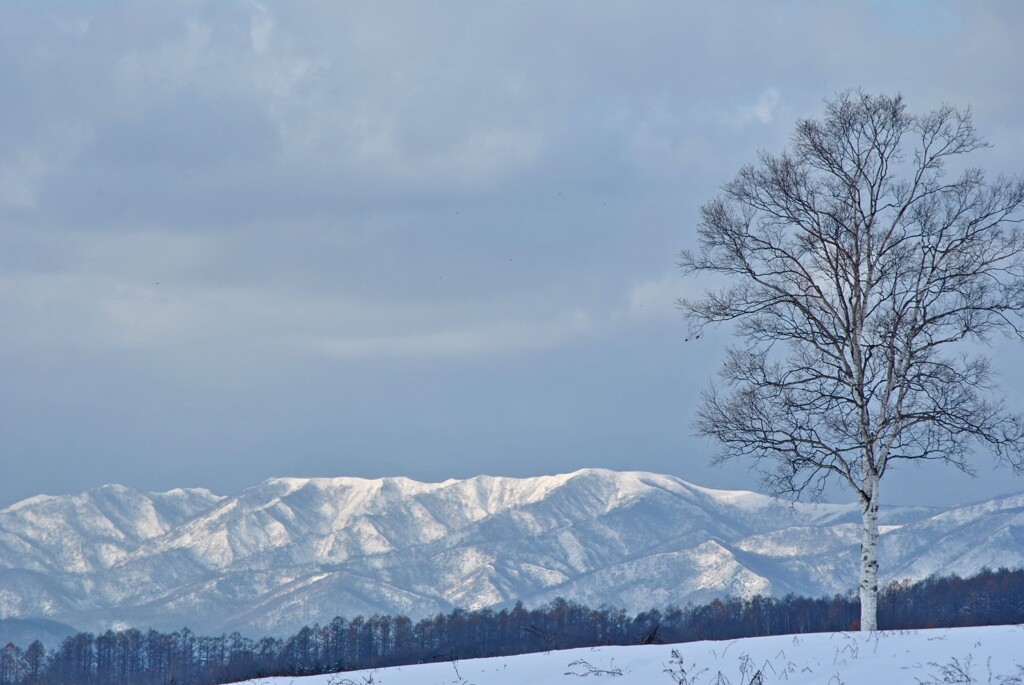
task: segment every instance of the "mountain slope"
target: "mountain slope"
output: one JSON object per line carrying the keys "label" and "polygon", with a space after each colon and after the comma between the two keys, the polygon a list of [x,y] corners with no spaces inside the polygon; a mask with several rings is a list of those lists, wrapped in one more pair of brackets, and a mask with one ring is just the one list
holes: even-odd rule
{"label": "mountain slope", "polygon": [[[595,605],[606,604],[637,610],[656,605],[702,601],[724,594],[799,593],[815,595],[849,591],[855,586],[858,511],[854,505],[788,503],[754,493],[711,490],[664,475],[587,469],[570,474],[524,479],[487,477],[424,484],[407,479],[275,478],[226,498],[200,489],[145,494],[114,485],[68,497],[34,497],[0,511],[0,618],[47,618],[94,631],[121,624],[172,629],[187,625],[197,631],[285,632],[341,614],[403,613],[416,617],[456,607],[479,608],[521,600],[530,605],[560,596]],[[983,566],[1024,565],[1024,495],[946,511],[893,508],[883,513],[882,571],[885,578],[921,578],[935,572],[974,572]]]}

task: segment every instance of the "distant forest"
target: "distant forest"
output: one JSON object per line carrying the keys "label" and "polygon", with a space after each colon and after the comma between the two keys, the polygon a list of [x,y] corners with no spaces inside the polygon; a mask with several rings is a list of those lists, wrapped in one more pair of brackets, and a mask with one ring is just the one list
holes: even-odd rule
{"label": "distant forest", "polygon": [[[200,685],[235,682],[255,677],[304,675],[436,661],[510,655],[587,646],[663,643],[858,629],[859,603],[854,595],[814,599],[790,595],[782,598],[761,597],[717,599],[708,604],[654,609],[631,616],[621,609],[591,608],[559,598],[539,608],[527,609],[520,604],[503,610],[455,611],[414,622],[405,616],[338,617],[325,625],[306,626],[288,638],[249,639],[237,633],[215,637],[197,636],[186,628],[172,633],[131,629],[97,635],[82,633],[66,638],[56,650],[47,650],[38,640],[24,648],[8,643],[0,652],[0,685],[56,684],[137,685],[159,684]],[[984,570],[973,578],[933,577],[914,584],[892,583],[882,591],[879,603],[879,627],[884,630],[1024,623],[1024,570]]]}

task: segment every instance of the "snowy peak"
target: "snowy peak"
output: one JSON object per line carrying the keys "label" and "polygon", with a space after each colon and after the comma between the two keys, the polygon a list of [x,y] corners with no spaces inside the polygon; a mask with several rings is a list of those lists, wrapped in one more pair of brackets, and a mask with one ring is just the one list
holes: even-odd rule
{"label": "snowy peak", "polygon": [[[531,478],[485,476],[427,484],[404,478],[273,478],[227,498],[199,489],[144,494],[122,486],[107,486],[76,495],[34,497],[0,511],[0,617],[50,618],[87,630],[102,630],[114,623],[211,631],[285,632],[341,614],[401,613],[418,617],[457,606],[479,608],[521,600],[531,604],[561,596],[596,605],[606,604],[635,610],[732,594],[795,592],[814,595],[847,592],[855,586],[859,512],[854,505],[792,504],[756,493],[708,489],[665,474],[584,469],[572,473]],[[972,572],[984,566],[1024,565],[1024,495],[946,511],[894,508],[883,512],[882,578],[922,578],[934,572]]]}

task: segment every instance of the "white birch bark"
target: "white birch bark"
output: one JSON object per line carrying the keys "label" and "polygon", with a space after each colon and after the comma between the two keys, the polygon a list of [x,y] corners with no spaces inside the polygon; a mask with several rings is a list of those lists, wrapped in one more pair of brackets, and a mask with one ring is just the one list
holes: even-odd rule
{"label": "white birch bark", "polygon": [[861,606],[860,630],[865,631],[877,631],[878,561],[878,515],[879,503],[878,492],[879,478],[873,473],[865,477],[865,493],[869,496],[861,502],[863,507],[862,518],[861,567],[859,591]]}

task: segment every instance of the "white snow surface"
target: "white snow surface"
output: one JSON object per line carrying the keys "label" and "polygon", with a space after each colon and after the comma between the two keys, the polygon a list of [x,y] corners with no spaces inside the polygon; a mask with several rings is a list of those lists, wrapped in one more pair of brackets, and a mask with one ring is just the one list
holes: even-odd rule
{"label": "white snow surface", "polygon": [[1019,684],[1024,682],[1024,626],[1002,626],[896,632],[858,633],[826,633],[698,642],[673,645],[586,648],[525,655],[425,664],[304,677],[265,678],[246,681],[246,685],[543,685],[676,685],[683,682],[692,685],[751,685],[759,672],[764,685],[865,685],[962,683]]}

